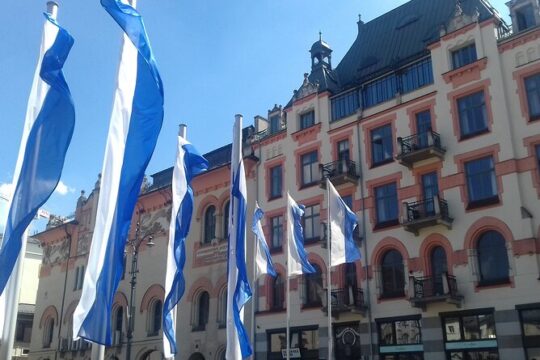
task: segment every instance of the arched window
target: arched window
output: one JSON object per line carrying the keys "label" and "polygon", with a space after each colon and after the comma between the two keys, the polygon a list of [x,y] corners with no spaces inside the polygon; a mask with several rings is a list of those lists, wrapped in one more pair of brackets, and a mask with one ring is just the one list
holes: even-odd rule
{"label": "arched window", "polygon": [[227,347],[223,346],[219,348],[216,354],[215,360],[226,360],[226,348]]}
{"label": "arched window", "polygon": [[404,296],[404,270],[403,259],[400,253],[395,250],[390,250],[385,253],[382,259],[381,269],[382,283],[382,297],[386,298],[399,297]]}
{"label": "arched window", "polygon": [[487,285],[505,283],[509,281],[509,265],[505,239],[498,231],[487,231],[480,235],[477,242],[477,253],[480,285]]}
{"label": "arched window", "polygon": [[162,300],[155,300],[151,305],[149,313],[149,321],[148,336],[157,336],[161,328],[162,310]]}
{"label": "arched window", "polygon": [[124,310],[122,306],[118,306],[114,314],[114,324],[113,341],[113,345],[120,345],[122,341],[122,335],[124,316]]}
{"label": "arched window", "polygon": [[227,285],[225,285],[222,289],[219,294],[218,301],[218,311],[217,313],[218,315],[217,319],[219,328],[225,328],[226,326],[226,322],[227,300]]}
{"label": "arched window", "polygon": [[433,295],[444,295],[443,278],[444,274],[448,271],[447,266],[447,259],[445,250],[441,246],[437,246],[432,249],[430,258],[431,264],[431,274],[433,281]]}
{"label": "arched window", "polygon": [[352,305],[356,304],[356,300],[358,296],[358,290],[356,268],[356,263],[346,263],[344,268],[345,274],[345,287],[343,295],[344,297],[343,301],[344,301],[346,305]]}
{"label": "arched window", "polygon": [[204,331],[208,322],[209,314],[209,295],[207,291],[202,291],[198,297],[195,309],[195,319],[194,324],[193,331]]}
{"label": "arched window", "polygon": [[278,311],[284,309],[284,293],[285,295],[283,277],[278,273],[276,277],[271,280],[272,287],[270,288],[271,296],[270,310]]}
{"label": "arched window", "polygon": [[227,201],[224,207],[223,212],[223,238],[224,240],[228,240],[228,233],[229,217],[230,203],[231,202]]}
{"label": "arched window", "polygon": [[310,274],[304,274],[304,307],[312,307],[321,306],[322,304],[321,294],[323,290],[322,272],[319,266],[314,264],[313,266],[317,272]]}
{"label": "arched window", "polygon": [[54,318],[50,318],[46,321],[45,326],[45,330],[43,336],[43,348],[50,348],[53,340],[55,322]]}
{"label": "arched window", "polygon": [[204,236],[203,243],[205,244],[209,244],[215,238],[216,222],[215,211],[215,207],[213,206],[209,206],[206,210],[204,218]]}

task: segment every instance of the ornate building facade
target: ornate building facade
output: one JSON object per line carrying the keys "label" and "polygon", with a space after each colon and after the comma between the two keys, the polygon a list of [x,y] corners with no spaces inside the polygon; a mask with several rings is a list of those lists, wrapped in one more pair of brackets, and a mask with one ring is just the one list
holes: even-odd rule
{"label": "ornate building facade", "polygon": [[[246,323],[252,335],[257,359],[282,359],[285,340],[286,307],[291,306],[291,345],[302,359],[328,359],[328,336],[333,336],[335,359],[540,359],[540,104],[540,16],[538,0],[516,0],[508,2],[513,26],[507,26],[493,7],[483,0],[413,0],[369,22],[358,21],[358,37],[336,67],[332,67],[332,49],[320,38],[311,48],[311,71],[288,103],[255,118],[253,127],[246,128],[244,152],[248,179],[248,201],[251,214],[256,200],[265,212],[263,228],[280,276],[261,278],[254,282],[254,299],[246,309]],[[179,359],[224,359],[225,335],[226,269],[226,230],[230,184],[230,145],[206,154],[212,168],[194,180],[195,206],[187,248],[186,292],[180,304],[178,324]],[[82,197],[77,205],[76,220],[38,234],[45,249],[30,354],[35,359],[90,358],[85,344],[74,345],[67,338],[71,315],[80,292],[99,188],[87,198]],[[152,237],[155,247],[140,246],[138,279],[134,296],[133,359],[159,358],[161,346],[160,313],[162,302],[172,169],[155,174],[153,184],[141,193],[129,239]],[[363,258],[356,263],[336,267],[327,275],[326,222],[328,217],[323,179],[328,176],[361,221],[355,237]],[[286,191],[307,208],[304,220],[306,250],[318,273],[291,279],[290,305],[285,302],[286,261]],[[112,321],[118,346],[107,349],[107,359],[125,358],[131,251],[126,251],[127,271],[116,298]],[[332,335],[328,330],[326,290],[332,284]],[[253,252],[252,236],[248,233],[248,254]],[[253,267],[253,256],[248,256],[248,269]],[[135,234],[135,223],[140,223],[140,235]]]}

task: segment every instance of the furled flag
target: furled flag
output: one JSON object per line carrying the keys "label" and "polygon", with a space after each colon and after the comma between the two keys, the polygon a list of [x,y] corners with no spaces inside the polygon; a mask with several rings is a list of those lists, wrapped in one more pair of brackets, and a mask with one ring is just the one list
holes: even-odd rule
{"label": "furled flag", "polygon": [[327,185],[329,201],[329,228],[331,243],[331,266],[335,266],[344,263],[350,263],[359,260],[361,256],[353,238],[353,232],[358,223],[356,216],[348,207],[338,193],[330,181],[327,178]]}
{"label": "furled flag", "polygon": [[257,272],[255,278],[258,279],[261,275],[268,274],[273,277],[277,276],[267,243],[263,232],[261,224],[261,220],[264,216],[263,210],[259,206],[257,202],[256,204],[254,214],[253,216],[252,231],[255,235],[257,239],[255,244],[257,251],[256,258]]}
{"label": "furled flag", "polygon": [[288,276],[310,273],[315,273],[316,271],[314,267],[309,262],[307,258],[307,254],[304,247],[304,237],[301,219],[304,214],[305,207],[302,205],[298,205],[288,193],[287,212],[287,232],[288,236],[287,240],[288,246],[288,259],[287,263],[288,267]]}
{"label": "furled flag", "polygon": [[248,279],[246,261],[246,230],[247,196],[246,182],[242,156],[242,115],[236,115],[233,133],[232,155],[231,162],[231,195],[229,223],[228,258],[228,284],[227,307],[227,323],[226,330],[227,336],[226,359],[231,360],[246,358],[252,354],[252,349],[247,332],[243,323],[244,313],[243,308],[245,303],[251,298],[252,294]]}
{"label": "furled flag", "polygon": [[[74,41],[70,34],[60,26],[50,14],[45,14],[46,18],[39,58],[29,99],[20,147],[13,180],[14,190],[10,204],[3,239],[0,243],[0,294],[6,295],[3,289],[14,289],[13,285],[6,287],[19,256],[26,243],[26,230],[40,208],[52,194],[60,179],[66,154],[72,137],[75,123],[75,111],[73,101],[62,71],[64,65]],[[0,327],[4,326],[5,309],[0,309]]]}
{"label": "furled flag", "polygon": [[171,358],[177,353],[176,338],[176,305],[183,295],[185,288],[185,282],[183,271],[186,258],[185,249],[185,242],[189,232],[193,209],[193,192],[190,181],[195,177],[208,169],[208,163],[187,140],[178,135],[178,144],[176,162],[174,167],[172,185],[172,211],[169,229],[169,237],[165,291],[165,298],[163,310],[164,353],[166,358]]}
{"label": "furled flag", "polygon": [[101,4],[125,32],[123,40],[117,85],[105,153],[96,219],[82,294],[73,316],[73,338],[80,337],[95,343],[106,345],[112,345],[111,326],[111,310],[114,296],[123,272],[123,257],[133,212],[141,187],[145,170],[154,150],[163,121],[163,87],[141,16],[133,7],[120,0],[101,0]]}

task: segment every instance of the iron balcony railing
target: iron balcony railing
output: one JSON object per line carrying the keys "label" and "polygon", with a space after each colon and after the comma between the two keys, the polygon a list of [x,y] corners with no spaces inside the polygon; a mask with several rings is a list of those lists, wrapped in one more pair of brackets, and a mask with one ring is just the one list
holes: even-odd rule
{"label": "iron balcony railing", "polygon": [[457,285],[456,277],[443,272],[441,277],[437,278],[431,277],[423,277],[419,278],[415,277],[411,277],[412,282],[413,280],[414,299],[422,299],[443,296],[449,296],[455,298],[459,297]]}
{"label": "iron balcony railing", "polygon": [[349,176],[353,178],[358,178],[356,166],[355,162],[351,160],[346,159],[342,159],[333,162],[322,165],[320,165],[321,171],[321,181],[325,181],[326,177],[327,178],[331,179],[337,176],[345,175]]}
{"label": "iron balcony railing", "polygon": [[332,289],[332,306],[334,310],[347,309],[360,309],[365,307],[365,302],[363,290],[358,288],[348,287],[350,288],[336,289]]}
{"label": "iron balcony railing", "polygon": [[404,156],[411,153],[424,149],[431,147],[433,147],[443,152],[445,151],[441,144],[440,134],[432,130],[429,130],[424,132],[406,137],[398,137],[398,143],[400,146],[400,156]]}
{"label": "iron balcony railing", "polygon": [[438,196],[433,196],[435,197],[425,199],[420,201],[412,202],[408,202],[404,203],[406,210],[406,222],[409,223],[428,218],[436,216],[440,216],[444,220],[451,221],[449,214],[448,204],[446,200],[442,199]]}

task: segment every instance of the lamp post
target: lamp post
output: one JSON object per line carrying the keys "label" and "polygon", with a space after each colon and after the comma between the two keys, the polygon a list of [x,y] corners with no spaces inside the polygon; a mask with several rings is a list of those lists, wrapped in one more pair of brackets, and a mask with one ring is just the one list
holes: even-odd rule
{"label": "lamp post", "polygon": [[134,326],[134,320],[135,308],[133,304],[134,303],[135,289],[137,280],[138,266],[138,259],[139,249],[142,243],[144,243],[147,239],[147,246],[150,247],[154,246],[153,237],[153,233],[144,235],[142,238],[139,238],[140,232],[140,222],[137,222],[136,227],[135,238],[128,241],[127,245],[130,247],[132,256],[131,268],[130,275],[131,273],[130,288],[130,298],[128,312],[128,324],[127,335],[126,356],[126,360],[131,360],[131,349]]}

